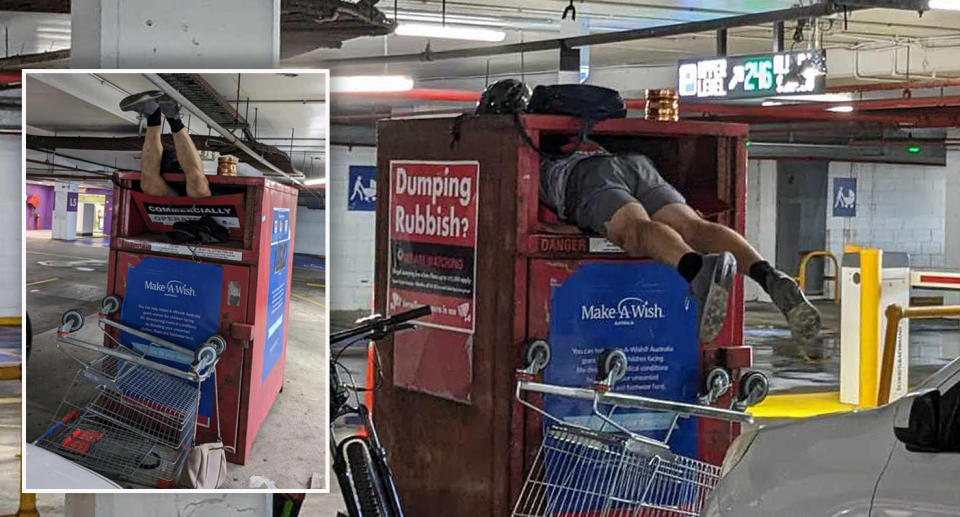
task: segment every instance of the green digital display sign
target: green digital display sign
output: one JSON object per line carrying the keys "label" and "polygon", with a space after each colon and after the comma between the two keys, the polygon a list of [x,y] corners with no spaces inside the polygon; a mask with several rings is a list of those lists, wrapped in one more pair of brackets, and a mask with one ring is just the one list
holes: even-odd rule
{"label": "green digital display sign", "polygon": [[678,67],[678,93],[681,98],[722,99],[733,99],[789,95],[818,94],[824,92],[826,75],[826,54],[823,50],[803,51],[758,55],[721,57],[686,60],[680,60]]}

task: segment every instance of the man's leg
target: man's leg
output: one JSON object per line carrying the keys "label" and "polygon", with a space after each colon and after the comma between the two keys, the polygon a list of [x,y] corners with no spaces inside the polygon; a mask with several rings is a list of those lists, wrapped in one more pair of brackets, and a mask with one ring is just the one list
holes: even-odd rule
{"label": "man's leg", "polygon": [[211,197],[209,183],[204,173],[201,159],[187,130],[180,119],[179,105],[169,97],[165,96],[160,99],[161,109],[171,128],[177,159],[185,175],[187,196],[194,198]]}
{"label": "man's leg", "polygon": [[696,250],[707,253],[730,251],[736,256],[740,271],[754,280],[770,295],[773,301],[785,316],[790,326],[794,338],[804,341],[810,341],[818,336],[821,326],[821,316],[790,276],[772,267],[746,240],[743,236],[728,227],[704,220],[691,208],[685,204],[673,203],[662,207],[652,215],[653,220],[666,224],[675,230]]}
{"label": "man's leg", "polygon": [[[619,207],[604,224],[606,237],[633,256],[648,257],[673,267],[690,283],[692,294],[697,301],[698,313],[698,336],[701,342],[712,342],[719,333],[726,319],[729,295],[736,267],[735,258],[729,253],[702,255],[694,251],[676,230],[663,223],[651,220],[641,203],[634,200]],[[596,196],[595,203],[606,204],[612,202],[610,192]]]}
{"label": "man's leg", "polygon": [[157,100],[163,92],[154,91],[131,95],[125,98],[120,103],[121,110],[139,112],[147,118],[147,125],[141,158],[141,190],[146,194],[156,196],[175,196],[176,192],[162,178],[160,169],[163,150],[161,140],[162,120],[160,106]]}
{"label": "man's leg", "polygon": [[627,203],[613,213],[612,217],[604,224],[606,229],[605,234],[610,241],[624,249],[630,256],[647,257],[676,268],[682,257],[693,250],[683,239],[677,231],[665,224],[652,220],[639,202],[633,201]]}
{"label": "man's leg", "polygon": [[688,205],[680,203],[672,203],[661,208],[652,216],[653,220],[664,224],[677,231],[692,248],[703,253],[715,253],[725,251],[733,253],[737,260],[739,272],[748,275],[752,265],[763,260],[757,251],[748,243],[744,237],[729,227],[704,220]]}
{"label": "man's leg", "polygon": [[648,257],[675,268],[683,278],[689,282],[692,296],[697,302],[699,339],[703,342],[713,341],[719,333],[726,318],[729,293],[736,271],[735,257],[729,253],[702,255],[692,250],[679,233],[665,224],[651,220],[642,200],[636,197],[636,175],[631,176],[614,157],[592,157],[575,164],[565,186],[564,206],[568,219],[581,228],[588,228],[605,236],[633,256]]}

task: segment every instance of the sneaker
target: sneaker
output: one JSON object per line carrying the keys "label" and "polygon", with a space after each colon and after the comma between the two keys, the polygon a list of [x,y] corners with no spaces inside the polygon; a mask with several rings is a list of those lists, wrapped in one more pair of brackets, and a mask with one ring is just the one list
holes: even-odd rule
{"label": "sneaker", "polygon": [[168,119],[181,119],[180,106],[173,98],[166,94],[164,94],[158,98],[159,106],[164,117]]}
{"label": "sneaker", "polygon": [[817,337],[821,329],[821,315],[802,292],[794,279],[782,272],[776,270],[766,278],[766,290],[774,303],[784,315],[790,327],[793,338],[802,343],[812,343]]}
{"label": "sneaker", "polygon": [[158,90],[147,91],[131,95],[126,97],[120,101],[120,109],[123,111],[131,111],[139,113],[145,116],[155,113],[160,106],[159,98],[165,95],[163,92]]}
{"label": "sneaker", "polygon": [[713,341],[719,333],[726,320],[728,303],[730,292],[737,268],[735,258],[729,251],[718,254],[703,255],[703,264],[699,272],[690,283],[692,295],[696,300],[698,307],[698,333],[700,342],[705,343]]}

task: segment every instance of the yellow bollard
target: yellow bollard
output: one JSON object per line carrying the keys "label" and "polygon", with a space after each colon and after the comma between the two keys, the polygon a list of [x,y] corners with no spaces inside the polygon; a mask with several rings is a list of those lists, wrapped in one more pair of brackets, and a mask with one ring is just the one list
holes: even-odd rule
{"label": "yellow bollard", "polygon": [[882,251],[874,248],[862,248],[860,252],[860,346],[859,385],[859,407],[876,407],[878,395],[878,362],[879,328],[880,280],[880,268]]}

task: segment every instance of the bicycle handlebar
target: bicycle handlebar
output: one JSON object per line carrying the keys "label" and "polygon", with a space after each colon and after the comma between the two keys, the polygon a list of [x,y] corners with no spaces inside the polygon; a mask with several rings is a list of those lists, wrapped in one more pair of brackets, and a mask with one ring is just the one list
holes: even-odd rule
{"label": "bicycle handlebar", "polygon": [[331,334],[329,343],[333,344],[344,341],[348,339],[372,332],[381,331],[389,332],[397,329],[394,328],[409,321],[431,314],[431,310],[430,306],[424,305],[408,311],[402,312],[386,318],[378,317],[369,322],[359,326]]}

